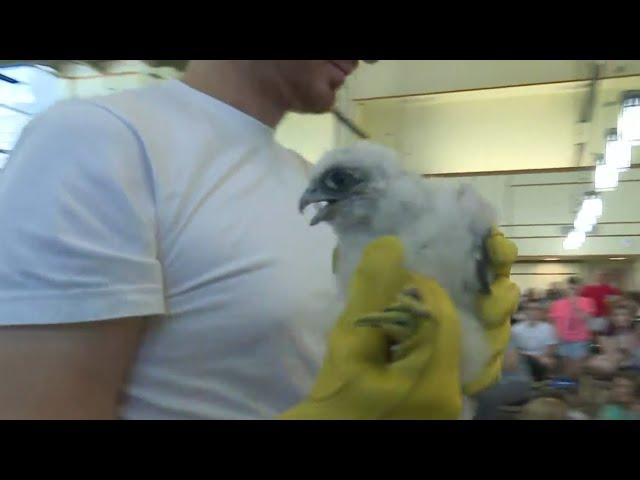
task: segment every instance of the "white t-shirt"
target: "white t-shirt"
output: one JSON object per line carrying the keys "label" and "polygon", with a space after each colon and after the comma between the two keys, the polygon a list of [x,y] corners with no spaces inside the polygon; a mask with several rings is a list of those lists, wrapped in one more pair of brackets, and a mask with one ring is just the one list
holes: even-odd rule
{"label": "white t-shirt", "polygon": [[549,346],[556,345],[558,342],[554,327],[548,323],[544,322],[538,322],[532,323],[525,320],[513,326],[511,335],[516,348],[521,352],[532,355],[543,355]]}
{"label": "white t-shirt", "polygon": [[294,404],[309,391],[324,353],[325,335],[337,315],[336,287],[331,270],[331,254],[336,240],[327,225],[308,226],[311,210],[303,217],[296,208],[307,181],[307,163],[275,142],[273,130],[251,117],[176,80],[92,100],[66,100],[33,120],[25,130],[0,178],[0,325],[53,324],[92,321],[134,316],[153,316],[122,399],[121,417],[135,419],[268,419]]}

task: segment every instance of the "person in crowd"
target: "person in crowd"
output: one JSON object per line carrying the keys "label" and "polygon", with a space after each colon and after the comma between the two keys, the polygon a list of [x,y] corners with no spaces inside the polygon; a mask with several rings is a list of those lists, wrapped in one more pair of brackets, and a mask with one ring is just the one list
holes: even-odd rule
{"label": "person in crowd", "polygon": [[565,420],[569,419],[569,409],[567,404],[562,399],[553,397],[542,397],[529,401],[523,408],[518,417],[519,420]]}
{"label": "person in crowd", "polygon": [[598,414],[598,419],[603,420],[640,420],[640,415],[638,412],[638,385],[637,376],[625,369],[620,369],[615,375],[612,382],[611,394],[608,402],[602,406]]}
{"label": "person in crowd", "polygon": [[556,365],[555,352],[558,342],[554,327],[546,321],[546,312],[542,302],[535,300],[528,303],[525,310],[525,320],[513,326],[512,331],[512,338],[518,351],[528,363],[535,381],[542,381]]}
{"label": "person in crowd", "polygon": [[612,276],[607,272],[602,271],[597,274],[595,283],[585,285],[580,292],[581,297],[590,298],[595,304],[595,311],[593,316],[590,320],[589,325],[590,330],[597,336],[601,335],[607,329],[607,319],[610,313],[610,304],[618,297],[623,294],[619,289],[612,285]]}
{"label": "person in crowd", "polygon": [[613,308],[605,326],[606,328],[600,336],[598,342],[600,353],[588,359],[585,365],[587,372],[599,377],[608,377],[615,373],[620,367],[632,366],[634,362],[634,354],[636,349],[637,337],[633,330],[634,308],[630,303],[620,302]]}
{"label": "person in crowd", "polygon": [[579,295],[581,283],[577,277],[571,277],[568,281],[564,297],[553,302],[550,307],[549,314],[554,323],[559,343],[557,352],[561,360],[562,373],[569,378],[577,379],[579,375],[585,360],[589,354],[591,335],[588,325],[595,312],[594,300]]}
{"label": "person in crowd", "polygon": [[525,358],[519,355],[515,344],[512,337],[503,361],[503,366],[502,377],[496,384],[480,393],[476,398],[477,404],[477,409],[473,420],[494,420],[498,418],[500,406],[512,405],[525,402],[531,397],[533,384],[533,379]]}
{"label": "person in crowd", "polygon": [[545,301],[552,302],[561,298],[562,298],[563,294],[562,284],[558,282],[553,282],[546,291],[546,296]]}
{"label": "person in crowd", "polygon": [[[634,318],[632,325],[632,336],[630,344],[630,355],[628,364],[630,368],[635,370],[636,372],[640,373],[640,321]],[[638,309],[636,304],[635,312],[637,316]]]}

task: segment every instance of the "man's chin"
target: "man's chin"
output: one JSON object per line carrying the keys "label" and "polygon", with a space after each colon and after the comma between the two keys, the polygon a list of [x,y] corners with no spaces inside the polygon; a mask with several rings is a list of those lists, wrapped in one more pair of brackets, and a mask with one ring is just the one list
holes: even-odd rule
{"label": "man's chin", "polygon": [[336,91],[326,91],[326,90],[310,97],[299,103],[298,107],[293,110],[298,113],[321,114],[330,112],[336,103]]}

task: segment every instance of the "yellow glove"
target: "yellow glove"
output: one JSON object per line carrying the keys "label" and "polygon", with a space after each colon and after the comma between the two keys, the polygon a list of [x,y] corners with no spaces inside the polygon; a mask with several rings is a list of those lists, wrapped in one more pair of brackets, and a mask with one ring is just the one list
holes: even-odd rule
{"label": "yellow glove", "polygon": [[[403,249],[399,240],[391,236],[375,240],[366,250],[360,265],[352,278],[347,305],[330,336],[328,353],[316,383],[309,398],[282,415],[283,419],[392,418],[459,419],[463,394],[459,384],[460,328],[456,312],[447,295],[434,281],[416,275],[403,268]],[[499,379],[503,357],[509,339],[511,314],[516,310],[519,294],[518,288],[509,280],[510,269],[517,256],[516,246],[495,229],[486,243],[496,279],[489,294],[478,297],[478,314],[486,327],[487,338],[493,353],[479,377],[464,388],[464,394],[474,395]],[[392,360],[388,355],[390,341],[401,343]],[[379,330],[359,328],[355,325],[384,326]],[[398,297],[399,303],[391,304]]]}
{"label": "yellow glove", "polygon": [[[457,419],[462,410],[462,397],[460,385],[460,326],[456,310],[445,291],[435,281],[412,274],[404,268],[404,253],[402,243],[396,237],[383,237],[371,243],[365,250],[360,264],[352,277],[346,306],[330,335],[326,357],[316,382],[308,398],[282,415],[281,419]],[[393,362],[389,355],[389,341],[400,342],[400,350],[394,353]],[[386,328],[365,328],[378,325]],[[398,327],[394,333],[394,321]]]}
{"label": "yellow glove", "polygon": [[511,317],[517,309],[520,293],[519,289],[509,278],[512,265],[517,258],[517,247],[498,230],[494,228],[486,244],[495,278],[495,280],[491,286],[491,293],[486,295],[479,295],[476,307],[478,316],[485,326],[486,336],[492,352],[490,359],[478,378],[463,387],[463,391],[467,395],[472,396],[487,388],[499,380],[502,369],[502,362],[509,342]]}

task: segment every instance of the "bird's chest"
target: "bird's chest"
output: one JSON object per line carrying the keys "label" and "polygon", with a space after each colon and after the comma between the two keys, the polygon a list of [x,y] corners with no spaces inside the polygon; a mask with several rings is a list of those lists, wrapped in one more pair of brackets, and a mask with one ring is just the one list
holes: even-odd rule
{"label": "bird's chest", "polygon": [[388,229],[388,231],[382,231],[375,233],[360,233],[345,235],[341,235],[338,244],[338,259],[336,271],[338,281],[341,291],[346,291],[349,281],[359,264],[365,249],[372,241],[385,235],[397,236],[403,244],[405,257],[404,266],[408,269],[426,276],[433,276],[442,281],[447,280],[438,273],[444,270],[440,264],[443,257],[437,253],[438,248],[427,248],[430,240],[428,234],[418,235],[410,231]]}

